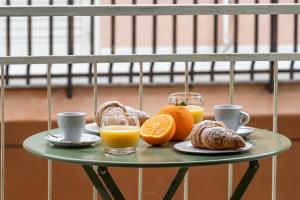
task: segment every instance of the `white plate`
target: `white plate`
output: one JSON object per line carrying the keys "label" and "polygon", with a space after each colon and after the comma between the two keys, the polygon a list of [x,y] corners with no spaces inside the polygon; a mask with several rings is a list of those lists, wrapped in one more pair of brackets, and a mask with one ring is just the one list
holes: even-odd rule
{"label": "white plate", "polygon": [[205,149],[197,148],[193,147],[193,146],[191,143],[191,141],[185,141],[178,143],[174,145],[174,148],[179,151],[188,153],[201,154],[227,154],[238,153],[246,151],[252,148],[253,146],[253,145],[247,142],[244,143],[246,143],[245,147],[241,148],[234,149],[216,150]]}
{"label": "white plate", "polygon": [[243,126],[239,128],[236,133],[237,134],[243,137],[247,137],[248,136],[256,130],[256,129],[252,127]]}
{"label": "white plate", "polygon": [[91,124],[86,124],[85,129],[85,131],[92,134],[97,135],[99,136],[100,134],[100,129],[97,124],[98,123],[89,123]]}
{"label": "white plate", "polygon": [[45,136],[45,139],[49,142],[57,146],[64,147],[81,147],[88,146],[97,142],[100,140],[100,137],[95,135],[89,134],[82,134],[81,140],[79,141],[73,142],[75,141],[64,140],[63,135],[64,134],[57,134],[49,135]]}

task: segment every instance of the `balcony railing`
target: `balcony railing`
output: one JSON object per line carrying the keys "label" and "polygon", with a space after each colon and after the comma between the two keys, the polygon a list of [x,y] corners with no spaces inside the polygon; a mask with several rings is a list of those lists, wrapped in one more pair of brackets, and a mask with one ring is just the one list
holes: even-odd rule
{"label": "balcony railing", "polygon": [[[300,60],[300,53],[253,53],[243,54],[239,53],[225,54],[220,53],[208,54],[201,54],[197,53],[191,54],[180,54],[174,51],[173,54],[168,54],[160,55],[156,54],[142,55],[90,55],[47,56],[33,56],[31,55],[23,57],[0,57],[1,71],[1,200],[4,200],[5,152],[5,122],[4,118],[5,98],[5,70],[6,65],[19,65],[42,64],[47,65],[48,121],[48,129],[51,130],[51,69],[53,64],[69,64],[67,65],[82,63],[92,63],[92,69],[91,74],[94,78],[94,109],[96,112],[97,104],[97,78],[99,69],[98,64],[105,63],[113,64],[118,63],[139,63],[139,74],[139,106],[142,110],[143,100],[143,76],[145,63],[165,62],[169,63],[176,62],[180,62],[184,63],[184,78],[186,92],[188,92],[192,67],[191,63],[212,61],[210,62],[224,61],[230,64],[230,79],[229,83],[230,87],[230,103],[234,103],[234,84],[235,80],[234,76],[235,72],[234,66],[237,61],[268,61],[272,63],[270,70],[273,84],[274,96],[273,132],[277,132],[277,124],[278,66],[278,61],[295,61]],[[156,5],[136,6],[61,6],[54,7],[52,6],[44,6],[34,7],[30,6],[18,7],[0,7],[0,16],[5,17],[10,17],[21,16],[25,17],[42,16],[66,16],[70,17],[77,16],[134,16],[145,15],[149,16],[168,15],[241,15],[249,14],[256,15],[265,14],[269,15],[286,14],[300,14],[300,4],[282,4],[280,5],[178,5],[170,5],[160,6]],[[272,198],[276,200],[276,170],[277,162],[276,157],[273,157],[272,190]],[[51,199],[51,161],[48,166],[49,172],[48,199]],[[229,166],[229,198],[232,187],[232,165]],[[141,189],[143,182],[139,181]]]}
{"label": "balcony railing", "polygon": [[[192,4],[204,6],[201,11],[193,13],[186,13],[191,10],[187,10],[183,13],[190,16],[191,24],[188,31],[183,31],[183,26],[180,22],[181,12],[177,16],[171,11],[164,14],[169,16],[170,20],[162,19],[155,15],[149,16],[149,36],[150,42],[146,48],[138,43],[137,39],[141,34],[138,21],[141,17],[133,14],[124,21],[120,15],[102,14],[110,17],[108,25],[97,16],[89,16],[88,26],[82,27],[73,16],[69,16],[65,19],[50,16],[44,19],[47,25],[44,37],[44,46],[40,47],[34,44],[33,32],[39,24],[34,22],[35,16],[23,16],[25,20],[25,34],[26,47],[22,53],[18,55],[15,45],[13,24],[15,17],[11,16],[6,17],[3,32],[5,36],[5,49],[2,54],[7,56],[14,55],[20,56],[25,55],[41,55],[34,49],[49,49],[43,53],[45,55],[74,55],[78,54],[78,28],[87,33],[87,39],[82,42],[86,44],[85,51],[80,53],[93,55],[105,52],[118,55],[121,50],[126,54],[140,54],[145,51],[153,54],[168,53],[256,53],[275,52],[298,52],[298,12],[291,12],[291,8],[287,7],[288,13],[293,15],[288,25],[292,33],[283,33],[281,26],[278,22],[278,14],[286,13],[273,11],[269,22],[261,22],[267,18],[262,11],[254,13],[255,4],[259,4],[260,0],[254,0],[250,11],[246,10],[229,14],[230,6],[244,2],[238,0],[230,1],[235,4],[223,5],[219,0],[211,0],[216,5],[220,4],[222,8],[218,15],[211,11],[207,11],[205,5],[198,0],[194,0]],[[92,63],[87,63],[77,67],[72,64],[53,66],[52,71],[53,84],[66,85],[68,97],[72,97],[72,88],[74,84],[92,84]],[[189,74],[191,84],[224,83],[228,82],[229,67],[227,63],[210,61],[206,63],[191,62]],[[46,74],[45,66],[36,67],[29,64],[21,68],[10,65],[6,65],[6,84],[11,87],[45,85]],[[236,82],[258,82],[267,84],[269,91],[272,91],[272,63],[252,61],[247,63],[237,62],[234,67]],[[180,70],[181,63],[173,61],[165,64],[151,62],[145,64],[145,84],[160,83],[168,84],[183,82],[184,71]],[[115,83],[137,83],[138,71],[134,63],[121,64],[102,64],[98,76],[102,83],[110,84]],[[300,81],[300,69],[295,61],[279,63],[279,81]],[[170,30],[170,46],[165,49],[159,40],[162,29],[161,22],[167,23]],[[84,1],[78,0],[58,1],[48,0],[42,4],[57,5],[80,5],[84,2],[94,6],[99,1]],[[251,32],[248,39],[251,45],[246,45],[240,40],[244,40],[241,28],[242,23],[249,23]],[[200,28],[202,14],[209,14],[206,20],[213,25],[207,31]],[[122,31],[120,25],[116,22],[120,19],[129,27],[127,36],[123,36],[115,33]],[[279,34],[293,35],[288,46],[277,38]],[[130,41],[126,46],[125,51],[118,43],[121,37],[130,37],[122,40]],[[209,44],[202,44],[201,35],[211,35]],[[182,34],[189,38],[190,44],[180,45]],[[108,3],[117,10],[121,5],[114,0]],[[64,31],[60,37],[61,45],[56,42],[57,38],[56,31]],[[100,29],[110,37],[98,38]],[[252,18],[242,19],[240,14],[252,14]],[[172,5],[181,4],[185,1],[173,0]],[[54,23],[63,23],[65,28],[56,27]],[[148,1],[154,5],[162,3],[158,0]],[[30,5],[36,3],[29,0],[22,3]],[[103,41],[109,40],[107,46],[99,44]],[[12,5],[12,0],[6,0],[5,5]],[[272,3],[284,3],[284,1],[271,0]],[[131,4],[139,4],[139,0],[132,0]],[[260,5],[261,11],[269,5]],[[263,37],[269,37],[266,45]],[[261,23],[267,24],[267,27],[262,27]],[[16,80],[22,84],[13,84]],[[293,1],[298,4],[298,0]],[[232,14],[232,18],[227,17]]]}

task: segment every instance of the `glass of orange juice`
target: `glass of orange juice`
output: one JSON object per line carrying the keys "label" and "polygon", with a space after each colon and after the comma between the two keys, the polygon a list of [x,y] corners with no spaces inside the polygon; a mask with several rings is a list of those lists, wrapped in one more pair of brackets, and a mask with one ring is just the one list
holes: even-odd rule
{"label": "glass of orange juice", "polygon": [[172,104],[181,105],[187,108],[192,115],[194,120],[194,124],[196,124],[202,121],[203,121],[204,115],[204,105],[203,98],[199,93],[191,92],[186,93],[184,92],[176,92],[178,93],[173,93],[170,95],[168,100],[169,104]]}
{"label": "glass of orange juice", "polygon": [[101,133],[101,142],[105,149],[105,152],[111,154],[118,154],[116,155],[128,154],[136,152],[136,147],[138,146],[140,138],[140,129],[138,117],[134,115],[128,116],[103,116],[101,122],[100,135]]}

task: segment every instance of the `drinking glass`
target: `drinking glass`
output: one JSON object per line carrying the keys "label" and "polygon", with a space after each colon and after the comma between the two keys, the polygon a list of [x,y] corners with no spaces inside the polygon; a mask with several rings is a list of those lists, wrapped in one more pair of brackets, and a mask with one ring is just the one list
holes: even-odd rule
{"label": "drinking glass", "polygon": [[194,120],[194,124],[196,124],[202,121],[203,121],[204,115],[204,105],[203,98],[200,93],[190,92],[187,93],[183,92],[176,92],[178,93],[173,93],[169,96],[168,101],[169,104],[180,105],[186,107],[192,115]]}
{"label": "drinking glass", "polygon": [[140,127],[138,117],[134,115],[126,116],[119,116],[117,115],[113,116],[103,116],[101,120],[101,126],[100,130],[101,138],[101,142],[105,149],[105,153],[120,155],[125,154],[136,153],[136,147],[138,146],[140,138]]}

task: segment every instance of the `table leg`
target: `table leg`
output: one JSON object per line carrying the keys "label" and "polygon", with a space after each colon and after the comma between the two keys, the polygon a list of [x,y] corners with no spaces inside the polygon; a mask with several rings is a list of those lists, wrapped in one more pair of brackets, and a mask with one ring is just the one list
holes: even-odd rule
{"label": "table leg", "polygon": [[110,192],[114,199],[119,200],[125,200],[125,199],[118,187],[113,179],[111,175],[106,167],[103,167],[99,166],[98,169],[98,173],[104,183]]}
{"label": "table leg", "polygon": [[[103,199],[108,200],[112,200],[109,193],[99,178],[100,175],[102,180],[110,192],[114,199],[121,200],[125,200],[125,199],[106,167],[98,167],[98,172],[99,176],[96,173],[92,166],[83,165],[83,167],[96,189]],[[230,200],[237,200],[241,199],[244,193],[248,187],[256,173],[259,167],[258,161],[250,161],[248,169],[235,190]],[[186,173],[189,168],[188,166],[183,166],[185,167],[180,167],[177,173],[169,187],[163,199],[164,200],[171,200],[185,176]]]}
{"label": "table leg", "polygon": [[183,166],[185,167],[180,167],[177,173],[169,187],[163,199],[164,200],[171,200],[177,190],[183,179],[186,173],[189,168],[188,166]]}
{"label": "table leg", "polygon": [[232,196],[231,195],[231,200],[237,200],[241,199],[244,193],[248,187],[256,173],[259,167],[259,164],[257,160],[253,161],[251,161],[249,162],[249,166],[247,170],[244,175],[239,184],[235,190]]}
{"label": "table leg", "polygon": [[96,173],[92,166],[82,165],[86,173],[89,177],[96,189],[99,194],[102,198],[103,199],[107,200],[111,200],[113,198],[111,198],[109,193],[104,186]]}

